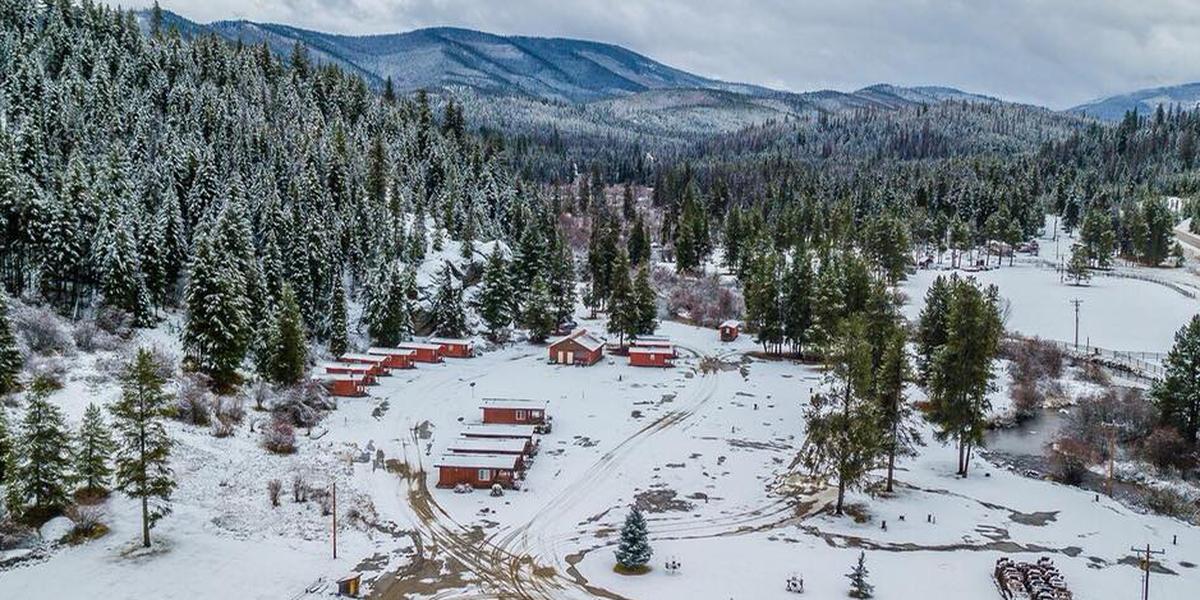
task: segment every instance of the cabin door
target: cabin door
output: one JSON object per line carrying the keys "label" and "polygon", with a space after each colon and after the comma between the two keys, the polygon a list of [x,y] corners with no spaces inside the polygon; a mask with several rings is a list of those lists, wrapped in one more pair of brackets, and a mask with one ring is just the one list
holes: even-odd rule
{"label": "cabin door", "polygon": [[565,364],[569,365],[574,364],[574,351],[566,351]]}

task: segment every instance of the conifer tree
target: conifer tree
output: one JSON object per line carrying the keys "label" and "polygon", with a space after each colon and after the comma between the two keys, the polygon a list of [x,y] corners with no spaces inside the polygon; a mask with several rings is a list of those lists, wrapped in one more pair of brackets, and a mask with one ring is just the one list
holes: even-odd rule
{"label": "conifer tree", "polygon": [[756,341],[763,346],[765,351],[779,351],[783,339],[784,325],[784,308],[782,304],[781,286],[782,258],[769,244],[765,238],[759,240],[754,249],[745,259],[747,266],[745,285],[746,320],[748,325],[756,332]]}
{"label": "conifer tree", "polygon": [[85,410],[76,442],[75,457],[75,474],[83,490],[92,493],[104,493],[109,485],[112,472],[110,464],[115,445],[101,408],[92,402]]}
{"label": "conifer tree", "polygon": [[0,290],[0,396],[13,392],[18,388],[19,383],[18,378],[23,362],[21,355],[17,347],[17,342],[9,315],[7,296]]}
{"label": "conifer tree", "polygon": [[614,265],[608,305],[609,319],[607,325],[607,332],[618,335],[619,344],[624,345],[626,336],[635,335],[638,316],[637,309],[634,303],[634,294],[629,275],[628,257],[621,250]]}
{"label": "conifer tree", "polygon": [[632,313],[633,317],[630,329],[632,335],[650,335],[654,333],[657,327],[657,297],[651,284],[647,267],[644,266],[638,269],[633,283],[632,298]]}
{"label": "conifer tree", "polygon": [[335,356],[340,356],[349,350],[347,305],[344,285],[338,284],[334,289],[330,311],[329,340],[329,352]]}
{"label": "conifer tree", "polygon": [[367,295],[362,319],[366,326],[368,334],[375,343],[385,346],[394,346],[411,338],[413,329],[411,305],[409,294],[412,279],[409,273],[405,272],[403,265],[396,260],[380,267],[370,279],[366,288]]}
{"label": "conifer tree", "polygon": [[873,597],[874,587],[867,580],[869,572],[865,566],[865,552],[861,551],[855,566],[846,576],[851,582],[849,596],[858,599],[865,599]]}
{"label": "conifer tree", "polygon": [[6,408],[0,403],[0,484],[5,483],[6,469],[10,454],[14,446],[15,441],[13,436],[13,432],[9,425]]}
{"label": "conifer tree", "polygon": [[303,378],[308,358],[308,349],[304,324],[295,295],[290,286],[285,284],[281,291],[280,303],[275,314],[271,348],[270,375],[273,382],[286,386],[294,385]]}
{"label": "conifer tree", "polygon": [[[636,208],[633,187],[631,183],[628,182],[624,185],[622,199],[622,213],[625,220],[628,221],[633,219],[636,213]],[[636,263],[631,256],[631,262]]]}
{"label": "conifer tree", "polygon": [[883,348],[879,349],[882,358],[875,375],[875,394],[879,407],[883,445],[887,460],[887,474],[885,488],[887,492],[893,492],[895,463],[898,456],[911,456],[915,454],[915,446],[921,443],[919,431],[913,424],[913,408],[905,397],[905,386],[912,378],[906,347],[905,328],[893,326],[890,333],[883,341]]}
{"label": "conifer tree", "polygon": [[556,325],[554,318],[553,301],[549,285],[540,273],[534,279],[528,295],[527,302],[523,308],[522,323],[529,331],[530,340],[539,343],[545,341]]}
{"label": "conifer tree", "polygon": [[129,497],[141,501],[143,547],[151,547],[150,531],[156,522],[171,513],[171,495],[176,486],[169,462],[172,443],[164,423],[170,409],[170,399],[163,389],[165,382],[160,374],[152,353],[146,349],[140,349],[134,359],[127,364],[121,377],[122,396],[111,408],[117,437],[115,465],[116,486]]}
{"label": "conifer tree", "polygon": [[630,259],[630,264],[636,267],[648,262],[650,260],[651,248],[648,231],[640,213],[638,213],[631,228],[629,238],[627,244],[627,249]]}
{"label": "conifer tree", "polygon": [[957,281],[957,276],[952,276],[949,280],[939,274],[932,282],[926,293],[925,302],[918,319],[916,338],[919,377],[922,382],[927,380],[935,352],[945,343],[948,335],[947,328],[947,318],[951,300],[951,292]]}
{"label": "conifer tree", "polygon": [[190,269],[190,276],[185,296],[188,309],[183,338],[183,345],[189,359],[197,369],[209,376],[217,387],[226,389],[236,384],[239,380],[237,371],[245,358],[248,349],[251,318],[248,303],[245,296],[245,284],[241,274],[235,271],[235,265],[223,258],[208,235],[202,233],[197,240]]}
{"label": "conifer tree", "polygon": [[513,322],[511,309],[513,292],[510,283],[508,266],[501,252],[499,244],[493,247],[484,268],[481,289],[479,296],[479,313],[491,339],[497,342],[503,335],[503,331]]}
{"label": "conifer tree", "polygon": [[615,552],[615,557],[618,565],[623,569],[630,571],[643,569],[648,563],[653,553],[652,547],[650,546],[646,521],[640,510],[635,506],[630,509],[621,531],[619,544]]}
{"label": "conifer tree", "polygon": [[810,406],[805,410],[806,438],[800,457],[802,463],[815,475],[831,478],[837,482],[837,497],[834,514],[843,515],[845,491],[859,487],[866,475],[876,466],[883,449],[880,439],[880,421],[878,407],[872,402],[871,391],[872,378],[871,347],[867,340],[867,324],[862,316],[851,316],[841,323],[835,336],[822,351],[826,365],[828,393],[814,394]]}
{"label": "conifer tree", "polygon": [[548,277],[553,303],[556,324],[569,320],[574,314],[577,300],[574,256],[571,250],[562,238],[557,235],[552,248],[553,255],[550,260]]}
{"label": "conifer tree", "polygon": [[1072,247],[1072,252],[1066,268],[1067,278],[1076,285],[1084,285],[1091,279],[1089,251],[1085,245],[1076,243]]}
{"label": "conifer tree", "polygon": [[435,332],[438,336],[456,338],[464,336],[467,332],[466,319],[462,296],[462,290],[455,282],[454,274],[450,262],[445,262],[438,280],[437,289],[434,299],[431,312]]}
{"label": "conifer tree", "polygon": [[71,477],[70,435],[60,409],[49,401],[51,386],[46,382],[35,380],[31,387],[22,427],[16,435],[8,464],[5,470],[7,479],[6,502],[11,514],[40,519],[52,516],[69,504]]}
{"label": "conifer tree", "polygon": [[782,287],[784,313],[783,318],[783,337],[787,339],[797,351],[803,353],[813,340],[813,310],[812,289],[814,277],[811,259],[805,246],[798,246],[793,253],[792,262],[785,275]]}
{"label": "conifer tree", "polygon": [[1195,448],[1200,434],[1200,315],[1196,315],[1176,332],[1173,345],[1164,362],[1165,374],[1152,388],[1151,395],[1158,410],[1162,423],[1176,430],[1185,442]]}

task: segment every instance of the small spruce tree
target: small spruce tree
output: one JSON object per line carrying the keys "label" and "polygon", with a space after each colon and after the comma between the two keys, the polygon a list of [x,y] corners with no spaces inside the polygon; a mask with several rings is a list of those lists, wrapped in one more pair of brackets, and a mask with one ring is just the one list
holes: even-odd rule
{"label": "small spruce tree", "polygon": [[849,596],[858,599],[863,599],[872,598],[874,587],[867,582],[868,571],[865,565],[865,552],[860,552],[857,563],[846,576],[851,582]]}
{"label": "small spruce tree", "polygon": [[329,352],[335,356],[339,356],[347,352],[349,348],[348,331],[348,321],[345,289],[340,285],[336,285],[333,293],[331,311],[330,315]]}
{"label": "small spruce tree", "polygon": [[121,374],[122,396],[111,408],[118,437],[116,457],[116,486],[128,496],[141,502],[143,546],[151,547],[150,530],[156,522],[171,513],[170,498],[176,485],[169,461],[172,442],[165,427],[165,420],[170,409],[170,396],[162,390],[165,382],[151,352],[142,348]]}
{"label": "small spruce tree", "polygon": [[456,283],[450,262],[446,262],[439,277],[436,294],[433,301],[432,314],[436,335],[447,337],[460,337],[466,334],[467,327],[462,297],[462,289]]}
{"label": "small spruce tree", "polygon": [[104,494],[110,482],[112,471],[110,462],[115,445],[100,407],[94,403],[90,403],[85,411],[78,435],[75,453],[76,475],[83,491],[95,494]]}
{"label": "small spruce tree", "polygon": [[614,553],[619,567],[626,570],[638,570],[644,568],[651,558],[653,551],[649,543],[646,521],[640,510],[633,506],[628,514],[621,531],[619,544]]}
{"label": "small spruce tree", "polygon": [[303,377],[308,355],[306,336],[299,305],[290,285],[285,284],[282,289],[279,307],[276,312],[272,349],[270,374],[273,381],[283,385],[293,385]]}
{"label": "small spruce tree", "polygon": [[7,299],[4,293],[0,291],[0,396],[13,392],[19,387],[18,377],[22,364],[22,359],[17,347],[16,340],[8,314]]}
{"label": "small spruce tree", "polygon": [[479,313],[491,339],[498,340],[513,320],[511,311],[513,292],[509,275],[509,268],[497,244],[489,256],[484,268],[479,301]]}
{"label": "small spruce tree", "polygon": [[28,403],[21,429],[15,440],[6,469],[7,487],[6,501],[11,514],[40,519],[54,515],[68,504],[71,477],[70,435],[60,409],[48,400],[52,387],[46,382],[36,379],[31,387]]}

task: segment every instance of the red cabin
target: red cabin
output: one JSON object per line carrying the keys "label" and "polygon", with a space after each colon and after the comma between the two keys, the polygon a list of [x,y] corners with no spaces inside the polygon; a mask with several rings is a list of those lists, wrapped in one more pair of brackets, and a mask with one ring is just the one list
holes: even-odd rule
{"label": "red cabin", "polygon": [[428,343],[438,345],[440,354],[444,356],[454,358],[470,358],[474,356],[474,341],[463,339],[437,338],[430,338]]}
{"label": "red cabin", "polygon": [[312,376],[312,380],[320,383],[332,396],[347,397],[360,397],[366,395],[366,385],[363,378],[354,375],[344,374],[330,374],[317,374]]}
{"label": "red cabin", "polygon": [[385,358],[385,365],[391,369],[404,369],[413,368],[415,365],[414,359],[415,355],[415,351],[396,348],[373,347],[367,350],[367,354],[375,356],[381,356]]}
{"label": "red cabin", "polygon": [[481,408],[483,412],[483,424],[512,424],[545,425],[549,419],[546,413],[546,403],[523,399],[484,399]]}
{"label": "red cabin", "polygon": [[344,363],[351,363],[362,364],[370,366],[374,375],[379,376],[389,375],[390,371],[386,364],[387,360],[385,357],[377,355],[354,353],[348,353],[340,356],[338,360]]}
{"label": "red cabin", "polygon": [[731,342],[736,340],[740,334],[740,322],[735,320],[726,320],[719,326],[720,336],[720,340],[723,342]]}
{"label": "red cabin", "polygon": [[[524,457],[527,452],[527,446],[524,440],[515,438],[509,439],[495,439],[463,437],[452,441],[447,448],[451,454],[510,454]],[[520,467],[524,468],[523,459]]]}
{"label": "red cabin", "polygon": [[442,362],[441,346],[437,344],[414,342],[407,342],[398,344],[397,348],[414,351],[413,357],[416,362],[433,363]]}
{"label": "red cabin", "polygon": [[364,385],[372,385],[376,383],[375,371],[375,367],[371,365],[359,363],[337,362],[318,363],[317,368],[323,370],[326,374],[349,375],[362,379]]}
{"label": "red cabin", "polygon": [[525,446],[525,454],[531,456],[537,452],[537,443],[535,439],[535,425],[486,424],[473,424],[465,426],[461,433],[461,437],[476,439],[494,439],[521,440]]}
{"label": "red cabin", "polygon": [[491,488],[495,483],[511,489],[522,474],[522,459],[520,455],[504,454],[451,454],[442,457],[435,464],[439,471],[438,487],[446,488],[464,484],[483,489]]}
{"label": "red cabin", "polygon": [[549,362],[560,364],[588,366],[600,361],[603,356],[603,349],[604,343],[590,334],[586,329],[579,329],[569,335],[551,343],[549,347]]}
{"label": "red cabin", "polygon": [[630,365],[645,367],[668,367],[673,366],[673,359],[675,355],[673,347],[635,347],[629,348],[629,353]]}

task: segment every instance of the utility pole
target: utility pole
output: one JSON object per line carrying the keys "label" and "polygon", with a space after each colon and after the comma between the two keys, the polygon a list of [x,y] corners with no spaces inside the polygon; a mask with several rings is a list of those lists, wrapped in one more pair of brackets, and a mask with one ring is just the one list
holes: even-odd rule
{"label": "utility pole", "polygon": [[1074,343],[1075,348],[1078,349],[1079,345],[1079,325],[1080,309],[1083,299],[1076,298],[1069,301],[1074,306],[1075,316]]}
{"label": "utility pole", "polygon": [[1110,498],[1113,497],[1114,464],[1115,458],[1115,437],[1117,425],[1115,422],[1106,421],[1101,424],[1106,428],[1108,447],[1108,469],[1106,486],[1107,490],[1107,494]]}
{"label": "utility pole", "polygon": [[1155,555],[1164,555],[1166,550],[1152,550],[1148,543],[1144,549],[1131,547],[1132,551],[1138,554],[1139,560],[1143,569],[1142,600],[1149,600],[1149,595],[1150,571],[1152,557]]}
{"label": "utility pole", "polygon": [[333,527],[332,531],[333,551],[333,558],[337,560],[337,490],[336,479],[332,486],[332,515]]}

